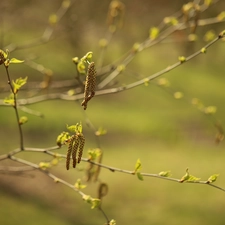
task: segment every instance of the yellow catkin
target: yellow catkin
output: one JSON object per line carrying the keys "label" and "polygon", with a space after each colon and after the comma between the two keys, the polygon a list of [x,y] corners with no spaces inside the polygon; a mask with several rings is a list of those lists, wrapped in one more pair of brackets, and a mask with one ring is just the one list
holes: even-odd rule
{"label": "yellow catkin", "polygon": [[86,110],[88,101],[95,95],[96,78],[96,74],[95,63],[93,62],[91,62],[88,67],[88,69],[86,78],[84,94],[84,99],[81,104],[84,108],[84,110]]}
{"label": "yellow catkin", "polygon": [[75,138],[74,134],[70,139],[67,152],[66,163],[66,169],[69,170],[70,164],[70,159],[73,147],[73,143]]}
{"label": "yellow catkin", "polygon": [[76,166],[76,161],[77,163],[76,157],[79,144],[80,141],[79,140],[78,135],[75,135],[74,143],[72,149],[72,154],[73,164],[73,168],[77,167]]}
{"label": "yellow catkin", "polygon": [[85,142],[85,138],[83,134],[79,134],[78,137],[79,137],[79,141],[78,154],[77,162],[80,163],[83,153],[84,146]]}

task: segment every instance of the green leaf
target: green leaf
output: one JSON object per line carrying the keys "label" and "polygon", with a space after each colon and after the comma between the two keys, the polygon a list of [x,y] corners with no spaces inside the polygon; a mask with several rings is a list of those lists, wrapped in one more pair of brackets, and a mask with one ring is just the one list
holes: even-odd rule
{"label": "green leaf", "polygon": [[196,182],[200,180],[202,178],[198,178],[192,175],[189,175],[189,179],[186,181],[191,182]]}
{"label": "green leaf", "polygon": [[109,223],[109,225],[116,225],[116,222],[113,218]]}
{"label": "green leaf", "polygon": [[95,133],[96,136],[102,136],[106,134],[107,132],[107,130],[101,127],[99,127],[97,131]]}
{"label": "green leaf", "polygon": [[212,183],[216,181],[219,175],[220,174],[216,174],[212,175],[208,178],[207,183]]}
{"label": "green leaf", "polygon": [[47,162],[40,162],[39,164],[39,168],[43,170],[45,170],[51,167],[51,164]]}
{"label": "green leaf", "polygon": [[144,179],[141,173],[139,172],[136,173],[136,174],[139,180],[143,181]]}
{"label": "green leaf", "polygon": [[52,25],[57,24],[58,20],[58,16],[55,14],[51,14],[49,17],[49,23]]}
{"label": "green leaf", "polygon": [[138,159],[135,165],[135,173],[138,171],[140,171],[142,167],[140,159]]}
{"label": "green leaf", "polygon": [[201,51],[201,53],[206,53],[207,51],[207,49],[206,48],[202,48]]}
{"label": "green leaf", "polygon": [[189,182],[195,182],[200,180],[201,179],[189,174],[189,171],[187,167],[186,171],[186,173],[180,180],[180,182],[183,183],[184,181]]}
{"label": "green leaf", "polygon": [[184,63],[186,60],[187,59],[183,56],[179,56],[178,59],[180,62],[180,63]]}
{"label": "green leaf", "polygon": [[74,186],[75,186],[76,189],[80,190],[86,188],[86,185],[84,185],[81,183],[81,179],[77,179],[77,180]]}
{"label": "green leaf", "polygon": [[100,199],[94,198],[92,198],[92,200],[91,205],[92,203],[91,209],[94,209],[99,207],[101,202]]}
{"label": "green leaf", "polygon": [[83,61],[79,61],[77,65],[77,69],[79,73],[84,74],[85,74],[86,70],[84,69],[86,69],[85,65]]}
{"label": "green leaf", "polygon": [[159,29],[156,27],[152,27],[150,30],[150,35],[149,36],[151,40],[153,40],[157,38],[159,34]]}
{"label": "green leaf", "polygon": [[183,93],[181,92],[175,92],[174,95],[175,100],[176,99],[180,99],[183,98]]}
{"label": "green leaf", "polygon": [[27,83],[27,77],[23,78],[19,77],[21,78],[16,79],[16,81],[13,80],[12,82],[14,89],[14,93],[17,93],[20,88]]}
{"label": "green leaf", "polygon": [[67,132],[61,132],[63,133],[59,134],[56,140],[57,145],[61,147],[64,143],[65,145],[65,143],[70,137],[69,133]]}
{"label": "green leaf", "polygon": [[93,161],[102,154],[101,150],[98,148],[91,150],[88,151],[88,155],[89,155],[88,159]]}
{"label": "green leaf", "polygon": [[171,172],[169,171],[162,171],[158,174],[160,175],[158,176],[167,177],[171,176]]}
{"label": "green leaf", "polygon": [[211,115],[216,113],[217,109],[217,107],[215,106],[209,106],[204,108],[206,109],[204,110],[205,114],[210,114]]}
{"label": "green leaf", "polygon": [[13,58],[9,60],[9,63],[12,64],[16,64],[23,63],[25,61],[23,60],[19,60],[15,58]]}
{"label": "green leaf", "polygon": [[80,123],[78,123],[75,125],[68,126],[67,124],[67,128],[70,132],[75,133],[82,133],[82,124]]}
{"label": "green leaf", "polygon": [[21,116],[23,117],[20,117],[19,122],[21,125],[26,123],[28,120],[29,119],[25,116]]}
{"label": "green leaf", "polygon": [[190,176],[189,173],[188,169],[187,167],[185,175],[180,179],[180,181],[181,183],[188,180]]}
{"label": "green leaf", "polygon": [[92,205],[91,208],[92,209],[98,208],[100,204],[100,199],[94,198],[90,197],[92,196],[87,195],[83,195],[83,200],[88,203]]}
{"label": "green leaf", "polygon": [[14,106],[15,102],[14,99],[14,95],[11,93],[9,96],[4,99],[4,103],[7,104]]}

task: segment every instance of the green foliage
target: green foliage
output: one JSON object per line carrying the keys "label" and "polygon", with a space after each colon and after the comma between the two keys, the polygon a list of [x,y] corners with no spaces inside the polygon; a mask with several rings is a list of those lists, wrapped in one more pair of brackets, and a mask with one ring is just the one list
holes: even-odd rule
{"label": "green foliage", "polygon": [[14,88],[14,92],[12,93],[17,93],[21,87],[27,83],[27,81],[28,77],[22,78],[21,77],[15,80],[17,81],[14,81],[13,79],[12,83]]}
{"label": "green foliage", "polygon": [[135,165],[135,171],[134,172],[137,176],[139,180],[143,181],[144,179],[141,173],[142,165],[140,159],[138,159]]}
{"label": "green foliage", "polygon": [[186,62],[186,58],[183,56],[179,56],[178,59],[180,62],[181,63],[182,63]]}
{"label": "green foliage", "polygon": [[69,133],[68,132],[64,132],[64,131],[60,134],[59,134],[56,140],[56,142],[58,146],[62,146],[64,143],[65,145],[65,143],[70,137]]}
{"label": "green foliage", "polygon": [[28,120],[29,119],[25,116],[21,116],[23,117],[20,117],[19,122],[21,125],[26,123]]}
{"label": "green foliage", "polygon": [[161,171],[159,174],[159,176],[166,177],[170,177],[171,175],[171,171]]}
{"label": "green foliage", "polygon": [[80,190],[86,188],[87,185],[85,185],[81,183],[81,179],[77,179],[77,180],[74,186],[75,186],[76,189]]}
{"label": "green foliage", "polygon": [[14,94],[12,93],[7,97],[5,97],[4,102],[6,104],[8,104],[14,106],[15,104]]}
{"label": "green foliage", "polygon": [[99,199],[95,198],[93,198],[89,195],[83,195],[83,199],[86,203],[91,204],[91,209],[94,209],[99,207],[100,206],[100,202],[101,202]]}
{"label": "green foliage", "polygon": [[106,134],[107,134],[107,130],[101,127],[99,127],[97,131],[95,133],[96,136],[102,136]]}
{"label": "green foliage", "polygon": [[92,161],[96,160],[96,158],[98,158],[102,153],[100,149],[99,148],[95,148],[97,149],[88,150],[88,159]]}
{"label": "green foliage", "polygon": [[150,29],[149,36],[151,40],[155,40],[159,35],[159,29],[157,27],[153,27]]}
{"label": "green foliage", "polygon": [[189,174],[189,171],[187,167],[185,175],[180,179],[180,181],[181,183],[186,182],[196,182],[200,180],[201,179]]}
{"label": "green foliage", "polygon": [[68,126],[67,124],[67,130],[68,130],[73,133],[82,133],[82,124],[80,123],[78,123],[75,125]]}
{"label": "green foliage", "polygon": [[219,175],[220,174],[216,174],[212,175],[208,178],[207,183],[212,183],[216,181]]}

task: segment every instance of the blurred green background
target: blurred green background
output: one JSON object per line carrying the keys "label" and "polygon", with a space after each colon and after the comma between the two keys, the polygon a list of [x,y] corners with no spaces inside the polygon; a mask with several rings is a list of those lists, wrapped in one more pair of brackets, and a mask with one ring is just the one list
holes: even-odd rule
{"label": "blurred green background", "polygon": [[[36,110],[44,114],[44,119],[20,112],[21,116],[29,116],[29,122],[23,126],[26,147],[47,147],[54,146],[57,135],[65,130],[66,124],[73,124],[82,121],[86,138],[85,153],[86,158],[88,149],[95,148],[97,143],[93,132],[85,123],[87,117],[96,128],[103,127],[109,132],[99,140],[104,153],[104,164],[124,169],[133,170],[136,161],[139,157],[143,165],[143,172],[156,173],[170,169],[174,178],[181,178],[188,167],[191,174],[206,180],[212,174],[219,173],[218,186],[225,187],[224,153],[224,141],[216,145],[215,138],[217,131],[215,124],[216,120],[225,127],[224,80],[224,41],[220,41],[209,49],[205,55],[201,55],[171,72],[162,76],[170,81],[169,88],[161,87],[157,84],[160,78],[150,82],[148,86],[144,85],[121,93],[95,97],[90,101],[86,114],[77,102],[55,100],[29,105],[30,109]],[[181,184],[146,177],[140,182],[137,177],[101,169],[100,180],[108,184],[110,193],[103,199],[103,207],[109,218],[115,219],[118,224],[151,224],[158,225],[165,224],[220,225],[225,223],[225,193],[203,185]],[[62,225],[77,224],[86,225],[105,224],[104,218],[98,210],[91,210],[89,205],[83,202],[80,196],[70,189],[54,182],[40,172],[34,171],[18,174],[11,174],[0,171],[0,224],[9,225],[18,224],[47,224]],[[76,73],[76,69],[71,59],[76,56],[81,57],[89,51],[94,51],[93,60],[97,62],[100,54],[99,39],[107,37],[106,17],[110,1],[74,1],[68,11],[57,26],[52,40],[45,44],[13,51],[9,56],[21,59],[34,58],[34,61],[53,71],[53,81],[73,79]],[[115,61],[129,50],[137,42],[142,42],[147,38],[150,27],[159,25],[163,18],[178,11],[186,1],[176,0],[166,1],[140,0],[124,1],[126,7],[124,27],[116,32],[108,46],[104,58],[104,66]],[[12,47],[11,43],[24,44],[42,35],[48,23],[49,15],[56,12],[61,4],[61,0],[49,1],[15,0],[7,1],[3,0],[0,4],[1,49]],[[137,55],[121,76],[115,81],[127,84],[148,76],[176,62],[179,56],[191,54],[205,46],[204,35],[209,30],[214,30],[216,34],[224,30],[224,23],[219,23],[197,29],[198,41],[190,43],[186,42],[188,31],[181,31],[169,37],[163,42]],[[13,108],[0,106],[0,153],[4,154],[19,146],[19,138]],[[87,166],[84,162],[79,165],[78,169],[66,171],[64,159],[58,166],[51,169],[51,172],[73,184],[79,178],[85,177],[83,171]],[[10,73],[13,78],[28,76],[28,82],[41,82],[44,75],[24,64],[10,66]],[[215,106],[218,110],[213,116],[204,114],[191,104],[193,98],[199,98],[205,106]],[[225,9],[225,1],[220,1],[202,14],[201,18],[215,17]],[[22,153],[17,156],[37,163],[50,160],[49,156],[36,153]],[[8,97],[7,80],[4,68],[0,67],[0,98]],[[98,183],[90,183],[84,192],[94,197],[97,196]],[[176,100],[173,96],[173,92],[183,92],[184,98]],[[0,161],[0,166],[19,165],[8,161]],[[58,152],[65,154],[67,148],[62,148]],[[38,94],[46,94],[45,89]]]}

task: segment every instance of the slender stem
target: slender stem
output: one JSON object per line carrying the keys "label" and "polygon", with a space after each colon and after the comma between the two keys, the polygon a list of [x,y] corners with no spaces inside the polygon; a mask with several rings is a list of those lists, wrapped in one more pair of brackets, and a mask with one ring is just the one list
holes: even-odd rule
{"label": "slender stem", "polygon": [[8,66],[5,66],[6,71],[8,80],[8,83],[13,94],[14,102],[13,108],[14,108],[16,116],[16,118],[19,130],[20,140],[20,150],[24,150],[24,142],[23,137],[22,126],[21,128],[22,124],[20,122],[18,110],[17,103],[17,93],[15,93],[12,83],[9,73],[8,68]]}

